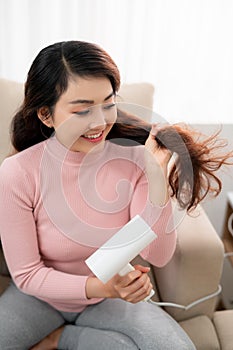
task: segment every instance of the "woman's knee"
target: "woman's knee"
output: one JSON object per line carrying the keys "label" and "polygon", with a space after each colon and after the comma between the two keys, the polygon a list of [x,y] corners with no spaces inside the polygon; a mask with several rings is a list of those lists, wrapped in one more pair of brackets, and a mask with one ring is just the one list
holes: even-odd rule
{"label": "woman's knee", "polygon": [[12,283],[8,288],[0,297],[0,349],[24,350],[29,348],[51,332],[63,324],[64,320],[60,314],[49,305],[35,298],[20,292]]}
{"label": "woman's knee", "polygon": [[60,338],[58,347],[62,349],[80,349],[87,350],[91,349],[100,350],[137,350],[139,349],[132,339],[126,335],[122,333],[107,330],[88,327],[82,327],[75,325],[67,325],[64,329],[62,334]]}
{"label": "woman's knee", "polygon": [[[77,320],[77,324],[83,326],[98,327],[125,334],[137,344],[138,348],[147,350],[156,348],[166,350],[174,349],[181,350],[194,350],[195,348],[185,332],[179,325],[179,324],[160,308],[154,305],[147,303],[132,304],[115,299],[113,300],[106,300],[99,304],[87,308],[80,316]],[[98,319],[98,325],[96,325],[96,319]]]}

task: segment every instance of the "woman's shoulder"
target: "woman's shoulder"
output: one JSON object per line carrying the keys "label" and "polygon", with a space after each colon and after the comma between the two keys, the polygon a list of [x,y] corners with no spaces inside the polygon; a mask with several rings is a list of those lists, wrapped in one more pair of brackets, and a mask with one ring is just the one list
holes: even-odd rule
{"label": "woman's shoulder", "polygon": [[45,145],[45,141],[43,141],[30,147],[24,150],[19,152],[15,152],[11,155],[5,158],[2,163],[0,167],[0,170],[4,168],[11,169],[17,169],[21,167],[25,169],[29,166],[32,167],[40,162],[41,156],[43,152]]}

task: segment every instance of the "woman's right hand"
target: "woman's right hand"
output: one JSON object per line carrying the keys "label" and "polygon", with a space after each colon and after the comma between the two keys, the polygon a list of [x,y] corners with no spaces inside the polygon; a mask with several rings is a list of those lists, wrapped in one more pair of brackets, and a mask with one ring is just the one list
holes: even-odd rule
{"label": "woman's right hand", "polygon": [[141,301],[145,299],[150,293],[153,287],[149,278],[148,273],[150,269],[149,267],[145,267],[141,265],[134,265],[135,270],[130,272],[124,276],[116,275],[105,284],[104,284],[96,278],[92,277],[88,278],[86,286],[86,293],[88,298],[94,298],[98,297],[109,298],[120,298],[124,300],[132,303],[136,303]]}
{"label": "woman's right hand", "polygon": [[150,269],[149,267],[145,267],[141,265],[134,266],[135,270],[130,272],[123,276],[115,275],[111,280],[106,283],[106,286],[109,291],[110,298],[120,298],[124,300],[132,303],[136,303],[145,299],[150,293],[153,287],[149,278],[148,273]]}

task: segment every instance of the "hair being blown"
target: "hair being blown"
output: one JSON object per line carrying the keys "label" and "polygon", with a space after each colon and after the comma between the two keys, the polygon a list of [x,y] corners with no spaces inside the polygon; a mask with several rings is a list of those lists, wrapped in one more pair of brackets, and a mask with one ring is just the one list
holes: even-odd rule
{"label": "hair being blown", "polygon": [[[94,44],[81,41],[67,41],[53,44],[41,50],[33,62],[29,71],[25,85],[24,101],[12,120],[11,129],[11,140],[15,150],[19,152],[48,138],[53,134],[54,130],[48,127],[39,119],[37,114],[39,109],[46,106],[51,117],[55,106],[60,97],[67,89],[69,80],[72,76],[89,77],[107,77],[111,83],[114,95],[120,88],[120,76],[118,68],[110,56],[101,48]],[[168,149],[177,155],[176,160],[169,173],[169,183],[171,191],[171,196],[176,197],[180,207],[189,211],[204,199],[209,192],[218,196],[222,187],[221,181],[216,172],[224,165],[232,164],[231,160],[233,152],[225,152],[225,146],[218,137],[218,133],[204,139],[185,126],[177,125],[166,125],[156,136],[159,147]],[[121,139],[123,145],[125,140],[134,140],[134,145],[145,144],[152,125],[119,109],[117,120],[107,138],[113,142]]]}
{"label": "hair being blown", "polygon": [[[176,154],[175,161],[172,166],[169,173],[169,183],[171,191],[171,196],[176,198],[181,208],[191,212],[209,193],[216,197],[221,191],[222,187],[222,183],[216,172],[224,165],[233,165],[233,152],[225,150],[227,145],[226,141],[219,138],[219,131],[207,137],[183,124],[176,124],[174,125],[165,125],[157,134],[155,138],[160,148],[170,150],[172,154]],[[146,122],[135,116],[123,111],[118,110],[118,116],[117,121],[107,137],[117,140],[114,142],[127,145],[128,140],[132,140],[144,145],[151,129],[151,124]]]}

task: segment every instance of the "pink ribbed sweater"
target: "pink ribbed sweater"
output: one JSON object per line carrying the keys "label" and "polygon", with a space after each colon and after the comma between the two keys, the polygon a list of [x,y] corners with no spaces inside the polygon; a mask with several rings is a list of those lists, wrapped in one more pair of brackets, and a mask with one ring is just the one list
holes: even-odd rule
{"label": "pink ribbed sweater", "polygon": [[10,272],[18,288],[24,292],[44,300],[59,310],[80,312],[88,305],[100,301],[100,299],[87,299],[85,292],[86,280],[91,273],[85,263],[85,259],[133,217],[138,213],[148,222],[159,237],[141,252],[142,257],[156,266],[163,266],[168,262],[174,252],[176,241],[176,232],[165,233],[167,223],[171,221],[171,202],[162,208],[154,206],[148,201],[148,186],[146,177],[144,173],[144,146],[128,147],[118,146],[106,140],[103,151],[91,154],[69,151],[53,136],[49,140],[42,142],[6,159],[0,167],[0,231],[3,248]]}

